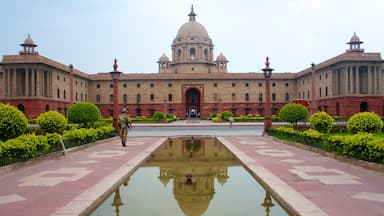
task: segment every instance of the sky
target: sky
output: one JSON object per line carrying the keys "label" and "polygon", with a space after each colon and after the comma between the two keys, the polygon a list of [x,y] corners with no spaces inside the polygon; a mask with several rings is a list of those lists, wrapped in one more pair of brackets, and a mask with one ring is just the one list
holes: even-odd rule
{"label": "sky", "polygon": [[87,73],[112,72],[114,59],[118,59],[119,71],[126,73],[157,73],[157,61],[164,52],[171,60],[171,44],[182,24],[188,21],[188,14],[193,3],[197,21],[204,25],[213,41],[215,59],[221,52],[229,59],[228,68],[229,73],[243,72],[259,72],[264,66],[265,59],[268,55],[272,66],[276,72],[297,72],[309,67],[312,62],[316,64],[343,53],[348,47],[347,43],[355,32],[364,43],[362,47],[367,52],[384,52],[384,27],[383,0],[240,0],[236,1],[232,0],[66,0],[62,1],[40,0],[5,0],[1,2],[0,37],[0,55],[15,55],[23,48],[19,46],[29,34],[38,46],[37,51],[42,55],[66,65],[72,64],[75,68]]}

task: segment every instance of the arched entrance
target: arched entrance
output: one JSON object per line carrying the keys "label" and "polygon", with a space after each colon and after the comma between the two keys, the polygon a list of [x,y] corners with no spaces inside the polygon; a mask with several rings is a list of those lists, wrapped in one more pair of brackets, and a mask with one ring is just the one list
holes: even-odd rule
{"label": "arched entrance", "polygon": [[25,112],[25,108],[23,104],[18,104],[17,106],[18,110],[19,110],[24,113]]}
{"label": "arched entrance", "polygon": [[186,117],[191,118],[201,117],[200,116],[200,93],[198,89],[196,88],[191,88],[187,90],[185,94],[186,98],[185,109],[186,107]]}
{"label": "arched entrance", "polygon": [[361,102],[360,105],[360,112],[367,112],[368,110],[368,102]]}

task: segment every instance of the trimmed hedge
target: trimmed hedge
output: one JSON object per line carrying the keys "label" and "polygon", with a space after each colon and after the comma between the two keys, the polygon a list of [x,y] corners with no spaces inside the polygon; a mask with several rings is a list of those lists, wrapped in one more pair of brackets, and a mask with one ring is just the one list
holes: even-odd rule
{"label": "trimmed hedge", "polygon": [[1,104],[0,102],[0,140],[5,141],[19,136],[26,132],[28,129],[28,122],[24,114],[14,106],[7,104]]}
{"label": "trimmed hedge", "polygon": [[37,119],[39,126],[41,130],[47,133],[62,133],[66,127],[67,125],[67,121],[65,117],[63,115],[56,111],[47,111],[49,112],[42,113]]}
{"label": "trimmed hedge", "polygon": [[297,122],[307,120],[307,119],[309,115],[308,109],[304,106],[300,104],[290,103],[286,104],[280,109],[279,115],[280,119],[280,120],[285,122],[289,122],[295,125],[296,127],[297,123]]}
{"label": "trimmed hedge", "polygon": [[72,105],[68,110],[67,117],[69,122],[83,124],[86,126],[84,127],[89,127],[95,122],[101,119],[101,114],[100,110],[95,104],[88,102],[83,102]]}
{"label": "trimmed hedge", "polygon": [[25,134],[13,139],[10,139],[5,142],[0,143],[0,152],[1,158],[6,158],[10,160],[24,160],[36,157],[49,151],[49,146],[48,142],[47,137],[43,136],[38,136],[34,134]]}
{"label": "trimmed hedge", "polygon": [[[58,151],[62,149],[60,139],[60,135],[56,133],[47,133],[47,134],[40,136],[33,134],[28,134],[22,135],[16,138],[7,140],[6,142],[0,142],[0,166],[2,166],[16,162],[21,161],[27,160],[50,152]],[[65,131],[62,137],[64,143],[67,148],[93,142],[97,140],[108,138],[114,136],[115,128],[111,126],[101,126],[103,127],[96,128],[84,129],[84,128]]]}
{"label": "trimmed hedge", "polygon": [[316,130],[322,133],[326,133],[330,131],[333,125],[333,121],[334,121],[332,117],[325,112],[323,111],[321,112],[317,112],[310,116],[309,120],[311,128]]}
{"label": "trimmed hedge", "polygon": [[369,112],[360,112],[362,113],[357,113],[352,116],[348,121],[347,124],[347,130],[355,134],[361,132],[374,133],[380,131],[383,127],[383,122],[379,116],[377,114]]}
{"label": "trimmed hedge", "polygon": [[350,135],[340,136],[342,135],[337,135],[331,136],[327,138],[321,133],[317,131],[312,129],[308,129],[302,132],[295,130],[291,127],[271,127],[269,131],[269,135],[274,136],[280,139],[285,140],[302,143],[311,146],[318,147],[326,151],[334,152],[338,154],[343,155],[349,156],[357,159],[374,162],[380,163],[384,163],[384,139],[375,137],[369,133],[361,133]]}

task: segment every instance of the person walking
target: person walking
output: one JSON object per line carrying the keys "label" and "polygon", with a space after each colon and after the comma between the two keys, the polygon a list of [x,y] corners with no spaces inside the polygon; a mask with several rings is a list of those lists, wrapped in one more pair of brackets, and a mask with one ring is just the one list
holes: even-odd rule
{"label": "person walking", "polygon": [[121,140],[123,148],[124,147],[126,147],[126,142],[128,133],[128,129],[131,128],[132,128],[132,124],[130,120],[129,119],[129,115],[127,114],[127,110],[128,109],[124,108],[118,118],[118,123],[120,130],[119,128],[119,133]]}

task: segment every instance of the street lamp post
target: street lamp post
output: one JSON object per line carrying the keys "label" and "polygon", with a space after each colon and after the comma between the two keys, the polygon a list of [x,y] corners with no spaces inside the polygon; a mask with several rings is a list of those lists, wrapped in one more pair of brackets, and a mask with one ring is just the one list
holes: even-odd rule
{"label": "street lamp post", "polygon": [[316,96],[315,91],[316,93],[315,88],[315,65],[313,62],[311,65],[312,82],[311,85],[311,103],[310,108],[311,114],[315,113],[317,108],[316,107]]}
{"label": "street lamp post", "polygon": [[167,123],[167,99],[164,99],[163,114],[164,112],[164,120],[163,118],[164,123]]}
{"label": "street lamp post", "polygon": [[110,72],[113,82],[113,93],[114,97],[113,104],[113,125],[115,128],[117,132],[118,129],[118,123],[117,121],[119,113],[118,106],[118,83],[121,72],[117,71],[117,67],[118,67],[117,63],[117,59],[114,60],[114,66],[113,64],[114,71]]}
{"label": "street lamp post", "polygon": [[73,69],[73,65],[71,64],[70,63],[68,67],[69,67],[70,76],[69,74],[70,82],[69,80],[70,84],[70,88],[69,90],[70,98],[69,96],[70,100],[70,104],[69,104],[70,106],[74,104],[74,84],[73,86],[74,82],[73,84],[74,80]]}
{"label": "street lamp post", "polygon": [[272,125],[271,118],[270,91],[270,80],[272,73],[273,69],[269,67],[270,63],[269,61],[269,57],[266,57],[265,68],[261,70],[263,70],[265,81],[265,99],[266,99],[265,103],[264,130],[264,134],[267,133],[268,130],[271,126]]}

